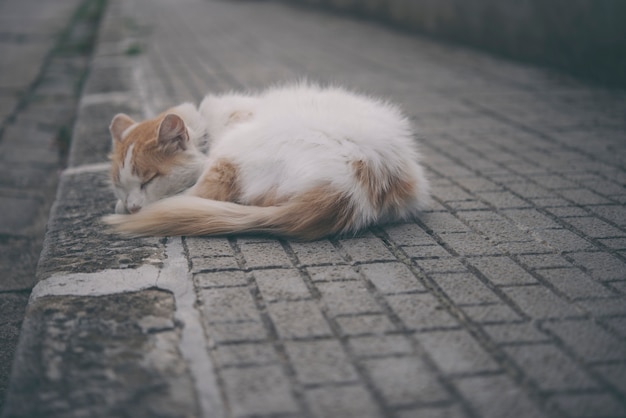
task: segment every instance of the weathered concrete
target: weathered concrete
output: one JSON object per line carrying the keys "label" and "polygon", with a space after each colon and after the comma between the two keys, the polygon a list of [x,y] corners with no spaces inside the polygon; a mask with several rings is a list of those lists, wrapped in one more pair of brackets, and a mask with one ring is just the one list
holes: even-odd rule
{"label": "weathered concrete", "polygon": [[[623,92],[600,90],[555,74],[398,33],[371,24],[271,2],[110,0],[92,67],[80,104],[68,169],[64,171],[23,330],[4,416],[90,416],[131,415],[231,417],[502,417],[514,412],[517,417],[625,416],[626,396],[626,251],[624,143],[626,98]],[[118,109],[145,117],[183,100],[199,100],[206,91],[253,88],[306,76],[384,96],[401,104],[417,124],[436,203],[415,222],[374,228],[357,237],[298,243],[257,236],[124,240],[107,233],[97,219],[113,209],[114,197],[106,185],[107,122]],[[131,366],[120,353],[148,358]]]}

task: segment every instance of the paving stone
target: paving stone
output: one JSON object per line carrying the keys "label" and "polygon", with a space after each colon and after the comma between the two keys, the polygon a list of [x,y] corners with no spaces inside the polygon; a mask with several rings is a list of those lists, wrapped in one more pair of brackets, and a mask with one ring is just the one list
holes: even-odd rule
{"label": "paving stone", "polygon": [[185,244],[191,257],[215,257],[219,256],[221,257],[234,256],[234,252],[226,238],[189,237],[185,237]]}
{"label": "paving stone", "polygon": [[416,340],[425,348],[439,368],[446,374],[465,373],[475,373],[491,371],[497,371],[499,367],[490,356],[470,334],[464,330],[446,330],[420,333],[415,335]]}
{"label": "paving stone", "polygon": [[401,224],[392,226],[388,226],[384,228],[385,231],[392,241],[399,245],[434,245],[437,243],[421,226],[411,223]]}
{"label": "paving stone", "polygon": [[213,257],[195,257],[191,259],[192,267],[192,272],[207,272],[214,271],[235,270],[239,269],[239,265],[235,257],[229,256],[217,256]]}
{"label": "paving stone", "polygon": [[358,379],[357,373],[349,360],[340,343],[334,340],[318,340],[314,341],[286,342],[286,350],[292,365],[294,366],[298,380],[304,385],[336,382],[352,382]]}
{"label": "paving stone", "polygon": [[533,342],[546,342],[550,341],[550,337],[549,337],[538,329],[534,323],[520,323],[518,324],[504,324],[488,325],[483,328],[491,338],[496,342],[500,344],[530,343]]}
{"label": "paving stone", "polygon": [[396,260],[392,253],[388,250],[380,239],[372,237],[363,237],[349,240],[342,240],[341,245],[354,263],[361,263],[378,261]]}
{"label": "paving stone", "polygon": [[[378,408],[374,400],[364,387],[357,385],[322,387],[307,390],[305,395],[311,406],[313,416],[319,418],[334,417],[357,418],[366,418],[383,417],[382,413]],[[351,400],[346,403],[346,399]]]}
{"label": "paving stone", "polygon": [[555,334],[573,351],[579,355],[585,362],[604,361],[620,361],[626,359],[626,344],[617,337],[612,335],[593,322],[587,320],[583,321],[568,321],[548,322],[543,325],[543,327]]}
{"label": "paving stone", "polygon": [[212,272],[198,273],[194,274],[194,280],[197,285],[202,288],[217,287],[227,287],[246,286],[248,282],[246,274],[242,271],[223,271],[221,272]]}
{"label": "paving stone", "polygon": [[361,281],[343,281],[341,282],[331,282],[319,283],[316,285],[322,296],[323,301],[331,316],[350,314],[359,314],[380,312],[381,308],[365,286]]}
{"label": "paving stone", "polygon": [[626,305],[623,297],[617,297],[613,298],[606,298],[582,300],[577,301],[576,304],[592,314],[597,317],[607,316],[624,315],[626,314]]}
{"label": "paving stone", "polygon": [[626,318],[617,316],[619,317],[612,317],[604,318],[602,322],[608,324],[612,330],[616,331],[617,334],[623,338],[626,337]]}
{"label": "paving stone", "polygon": [[494,293],[474,275],[470,273],[458,273],[456,274],[435,274],[431,275],[432,278],[451,299],[457,304],[469,304],[496,303],[500,301],[496,294]]}
{"label": "paving stone", "polygon": [[568,219],[568,223],[575,227],[577,230],[581,231],[586,235],[595,238],[618,237],[626,236],[626,232],[623,231],[595,217],[579,217]]}
{"label": "paving stone", "polygon": [[545,229],[552,228],[550,229],[560,228],[560,225],[553,220],[534,209],[530,209],[518,210],[514,209],[512,210],[506,210],[501,212],[507,217],[513,220],[515,223],[524,228],[531,229]]}
{"label": "paving stone", "polygon": [[572,258],[576,264],[580,265],[587,270],[592,277],[598,280],[623,280],[626,276],[626,264],[611,254],[600,252],[583,252],[569,254],[567,255]]}
{"label": "paving stone", "polygon": [[510,192],[503,191],[505,192],[482,192],[476,193],[477,196],[484,200],[498,209],[519,208],[526,208],[531,206],[527,203]]}
{"label": "paving stone", "polygon": [[626,407],[617,399],[613,396],[607,393],[592,394],[563,395],[556,395],[550,398],[550,403],[556,404],[559,408],[572,417],[617,417],[626,415]]}
{"label": "paving stone", "polygon": [[576,268],[569,269],[559,269],[539,270],[538,273],[557,289],[569,297],[574,298],[583,298],[606,297],[616,296],[612,292]]}
{"label": "paving stone", "polygon": [[348,316],[338,317],[335,319],[341,330],[344,335],[363,335],[368,334],[380,335],[390,331],[396,330],[395,326],[392,323],[387,317],[381,314],[364,314],[366,315]]}
{"label": "paving stone", "polygon": [[249,342],[256,342],[265,341],[268,337],[268,332],[260,321],[240,321],[238,322],[223,322],[211,323],[207,326],[209,330],[208,334],[212,340],[219,344],[223,344]]}
{"label": "paving stone", "polygon": [[459,232],[468,232],[469,228],[453,215],[448,213],[430,213],[421,217],[421,221],[431,230],[438,234],[442,233]]}
{"label": "paving stone", "polygon": [[598,239],[598,243],[599,242],[607,247],[612,249],[621,250],[626,249],[626,238],[607,238],[605,239]]}
{"label": "paving stone", "polygon": [[368,336],[349,338],[349,345],[352,352],[358,357],[367,357],[386,356],[404,354],[410,354],[412,350],[411,344],[407,337],[400,335],[383,335],[379,336]]}
{"label": "paving stone", "polygon": [[595,205],[593,206],[589,206],[588,209],[604,218],[621,227],[626,226],[626,210],[623,205],[615,205],[599,206]]}
{"label": "paving stone", "polygon": [[291,267],[291,263],[288,257],[280,243],[275,241],[270,242],[256,243],[240,243],[240,248],[246,261],[246,267],[252,269],[259,268],[282,267]]}
{"label": "paving stone", "polygon": [[507,257],[480,257],[482,258],[470,259],[469,262],[479,270],[495,285],[520,284],[535,283],[537,282],[535,278]]}
{"label": "paving stone", "polygon": [[522,319],[514,310],[507,305],[499,303],[499,304],[472,305],[468,306],[462,306],[461,309],[469,318],[475,322],[485,324],[489,324],[505,322],[509,323],[518,321]]}
{"label": "paving stone", "polygon": [[259,414],[272,414],[291,413],[295,414],[299,412],[299,407],[290,389],[291,384],[282,369],[275,365],[270,365],[243,369],[235,368],[225,369],[220,373],[224,383],[225,392],[231,406],[233,417],[244,417]]}
{"label": "paving stone", "polygon": [[272,269],[268,270],[262,270],[254,271],[254,277],[263,297],[266,302],[285,301],[299,299],[310,298],[311,296],[309,291],[301,276],[299,271],[294,269]]}
{"label": "paving stone", "polygon": [[439,245],[421,245],[419,246],[403,246],[402,249],[407,255],[413,259],[417,259],[440,258],[450,257],[451,255],[445,248]]}
{"label": "paving stone", "polygon": [[446,257],[448,258],[428,259],[423,259],[413,261],[417,265],[427,273],[456,273],[467,272],[467,268],[455,257]]}
{"label": "paving stone", "polygon": [[590,215],[585,209],[578,207],[553,207],[546,210],[559,218],[567,220],[569,218],[580,217],[584,217]]}
{"label": "paving stone", "polygon": [[403,409],[398,411],[396,415],[400,418],[412,418],[416,417],[425,418],[463,418],[469,416],[457,405],[442,405],[444,406],[432,407],[422,407]]}
{"label": "paving stone", "polygon": [[589,190],[585,189],[572,189],[570,190],[559,190],[558,193],[565,198],[574,203],[578,205],[596,205],[612,203],[610,201],[595,193]]}
{"label": "paving stone", "polygon": [[446,234],[440,234],[441,238],[447,246],[451,247],[453,251],[462,256],[489,255],[499,253],[498,249],[489,241],[478,234],[474,233],[448,233]]}
{"label": "paving stone", "polygon": [[622,395],[626,394],[626,364],[622,363],[618,364],[599,365],[594,367],[593,369],[601,374],[603,378],[609,381]]}
{"label": "paving stone", "polygon": [[481,417],[490,418],[496,418],[506,416],[512,411],[515,411],[516,417],[526,417],[531,418],[547,416],[529,399],[529,397],[506,376],[502,375],[497,375],[493,376],[484,376],[470,377],[457,380],[455,384],[458,388],[462,396],[466,398],[472,407],[479,412]]}
{"label": "paving stone", "polygon": [[382,394],[386,401],[392,405],[400,405],[421,402],[436,402],[443,401],[449,398],[449,394],[439,383],[435,377],[428,369],[421,359],[409,355],[408,357],[396,357],[377,359],[371,359],[364,361],[365,368],[373,380],[375,385]]}
{"label": "paving stone", "polygon": [[597,388],[597,384],[574,362],[553,345],[543,344],[506,347],[505,350],[519,366],[527,376],[534,380],[541,390],[557,390],[562,391],[572,389],[592,389]]}
{"label": "paving stone", "polygon": [[403,322],[407,328],[414,330],[419,330],[446,327],[453,327],[458,325],[456,319],[448,313],[432,295],[428,294],[414,294],[410,295],[390,295],[385,298],[393,310]]}
{"label": "paving stone", "polygon": [[252,295],[247,287],[229,287],[227,288],[213,288],[201,289],[199,292],[200,296],[203,301],[203,308],[204,314],[210,321],[215,322],[250,321],[260,321],[260,316]]}
{"label": "paving stone", "polygon": [[278,356],[273,346],[267,343],[245,343],[241,344],[237,344],[219,345],[216,349],[217,362],[220,366],[225,367],[248,366],[255,365],[255,366],[278,363]]}
{"label": "paving stone", "polygon": [[502,288],[503,292],[517,304],[521,310],[531,317],[536,319],[543,318],[557,318],[571,316],[578,316],[582,313],[572,305],[563,300],[546,288],[542,286],[523,286],[519,287]]}
{"label": "paving stone", "polygon": [[289,243],[296,256],[302,265],[310,266],[311,265],[328,264],[335,265],[345,262],[330,241],[315,241],[317,242],[303,243]]}
{"label": "paving stone", "polygon": [[551,254],[534,254],[532,255],[518,255],[517,258],[521,263],[523,265],[529,269],[532,270],[539,268],[572,267],[571,263],[563,257],[559,255]]}
{"label": "paving stone", "polygon": [[332,266],[307,267],[306,270],[313,282],[322,281],[345,280],[359,280],[359,274],[350,266]]}
{"label": "paving stone", "polygon": [[322,315],[316,303],[312,301],[294,301],[292,302],[281,302],[270,304],[268,310],[280,337],[285,339],[292,338],[307,338],[327,336],[331,336],[331,331],[326,321]]}
{"label": "paving stone", "polygon": [[374,284],[378,290],[383,293],[396,293],[416,291],[424,291],[425,289],[421,282],[420,282],[406,265],[399,263],[380,263],[376,264],[366,264],[361,266],[360,269],[364,277]]}

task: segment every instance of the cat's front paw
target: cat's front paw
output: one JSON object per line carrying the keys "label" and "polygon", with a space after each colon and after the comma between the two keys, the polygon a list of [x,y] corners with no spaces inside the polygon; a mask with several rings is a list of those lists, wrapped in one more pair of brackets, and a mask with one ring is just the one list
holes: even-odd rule
{"label": "cat's front paw", "polygon": [[128,214],[128,212],[122,200],[118,200],[115,207],[115,213],[118,214]]}

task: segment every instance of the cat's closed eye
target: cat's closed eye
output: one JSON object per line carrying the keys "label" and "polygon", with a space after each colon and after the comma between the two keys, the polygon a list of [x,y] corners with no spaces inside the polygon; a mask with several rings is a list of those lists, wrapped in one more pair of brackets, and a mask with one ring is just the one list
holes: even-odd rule
{"label": "cat's closed eye", "polygon": [[149,179],[141,183],[140,188],[143,190],[160,175],[157,173],[147,178]]}

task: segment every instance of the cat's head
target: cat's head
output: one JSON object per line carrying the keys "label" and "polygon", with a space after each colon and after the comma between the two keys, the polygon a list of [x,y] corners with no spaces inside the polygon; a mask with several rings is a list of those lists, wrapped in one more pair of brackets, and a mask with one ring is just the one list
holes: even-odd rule
{"label": "cat's head", "polygon": [[133,213],[150,203],[181,192],[194,184],[200,174],[202,165],[194,145],[190,140],[188,131],[182,118],[175,113],[165,113],[153,119],[137,122],[126,114],[117,114],[113,119],[109,128],[112,137],[111,170],[110,175],[115,195],[119,199],[115,209],[116,213]]}

